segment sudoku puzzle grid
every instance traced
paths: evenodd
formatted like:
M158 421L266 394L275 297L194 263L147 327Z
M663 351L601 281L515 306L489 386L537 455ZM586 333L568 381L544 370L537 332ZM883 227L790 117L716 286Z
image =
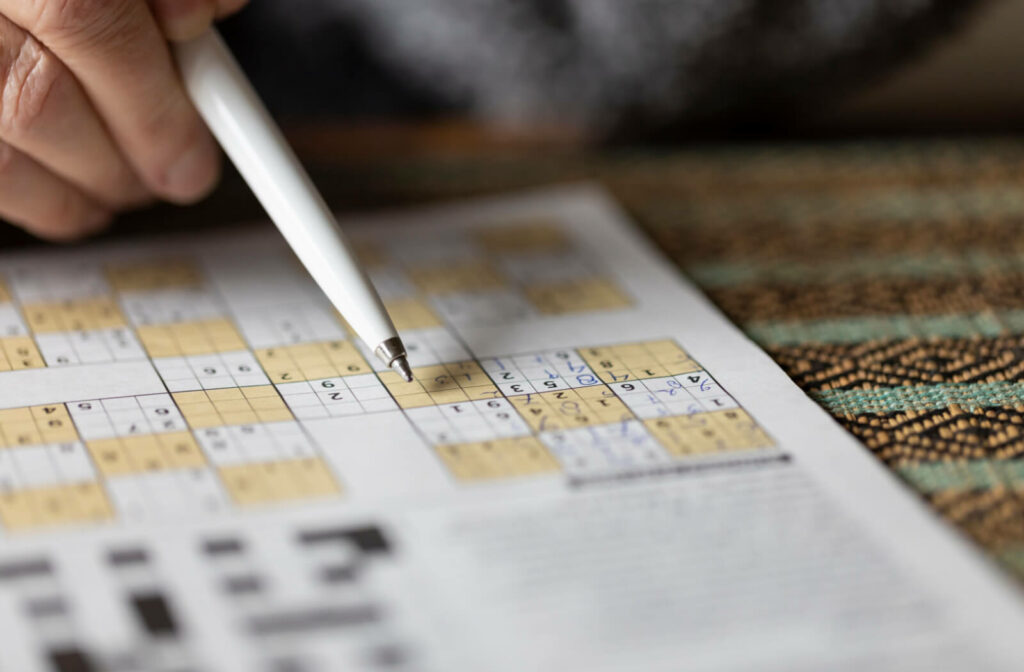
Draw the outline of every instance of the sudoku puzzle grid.
M0 372L149 360L163 384L158 393L81 399L0 410L0 520L7 531L111 520L144 520L159 511L206 512L292 500L343 496L346 473L338 473L302 424L317 419L390 413L410 425L457 483L548 474L582 474L669 463L684 458L771 448L773 443L754 420L673 340L593 345L477 358L458 337L460 325L629 308L632 299L613 279L597 271L557 224L531 221L421 240L405 248L371 236L356 238L357 246L409 349L415 380L408 384L380 366L311 284L302 302L262 303L224 287L232 281L211 282L209 260L156 250L110 259L63 256L59 262L18 266L3 275L0 287ZM276 259L300 274L296 263L282 247Z

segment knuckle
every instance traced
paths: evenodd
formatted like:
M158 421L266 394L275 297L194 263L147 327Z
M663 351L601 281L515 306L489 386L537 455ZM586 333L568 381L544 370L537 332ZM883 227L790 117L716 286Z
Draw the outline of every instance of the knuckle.
M17 154L15 149L9 145L1 141L0 142L0 178L6 176L14 167Z
M59 61L33 38L27 37L16 50L0 82L0 131L7 137L25 137L46 112L48 101L68 75Z
M180 156L195 146L201 136L202 127L184 98L173 95L167 95L138 120L139 130L143 137L151 139L152 143L149 153L149 171L153 174L160 174L170 166Z
M70 50L87 46L100 46L104 47L122 45L134 35L134 22L130 21L131 3L124 0L35 0L38 7L35 20L31 27L33 32L58 49L64 48Z

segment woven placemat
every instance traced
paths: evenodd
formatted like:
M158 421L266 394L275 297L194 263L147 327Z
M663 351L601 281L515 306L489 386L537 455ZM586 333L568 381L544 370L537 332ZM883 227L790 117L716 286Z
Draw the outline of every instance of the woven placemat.
M390 206L583 179L596 179L609 188L669 257L784 368L800 386L943 515L1024 581L1024 314L1024 143L1010 138L971 141L879 142L655 152L622 151L585 155L420 158L352 161L321 168L319 180L341 206Z

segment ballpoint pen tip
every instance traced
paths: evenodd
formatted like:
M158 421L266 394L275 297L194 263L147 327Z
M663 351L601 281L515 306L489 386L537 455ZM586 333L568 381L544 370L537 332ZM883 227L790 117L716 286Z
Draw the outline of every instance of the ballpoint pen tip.
M405 356L399 356L392 361L391 368L407 382L413 382L413 375L411 369Z

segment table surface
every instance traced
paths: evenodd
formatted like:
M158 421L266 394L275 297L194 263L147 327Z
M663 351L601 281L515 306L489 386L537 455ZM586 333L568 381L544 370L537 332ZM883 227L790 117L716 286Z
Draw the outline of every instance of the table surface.
M342 210L390 207L580 180L597 180L611 190L653 240L732 319L775 358L793 379L885 464L1019 580L1024 581L1024 142L1010 138L740 146L658 150L621 148L589 150L574 141L474 134L443 125L423 134L380 129L348 134L311 129L294 136L330 201ZM230 177L215 198L195 208L158 208L121 219L111 236L156 229L200 227L211 221L242 221L259 216L259 208L236 177ZM7 234L9 246L25 240Z

